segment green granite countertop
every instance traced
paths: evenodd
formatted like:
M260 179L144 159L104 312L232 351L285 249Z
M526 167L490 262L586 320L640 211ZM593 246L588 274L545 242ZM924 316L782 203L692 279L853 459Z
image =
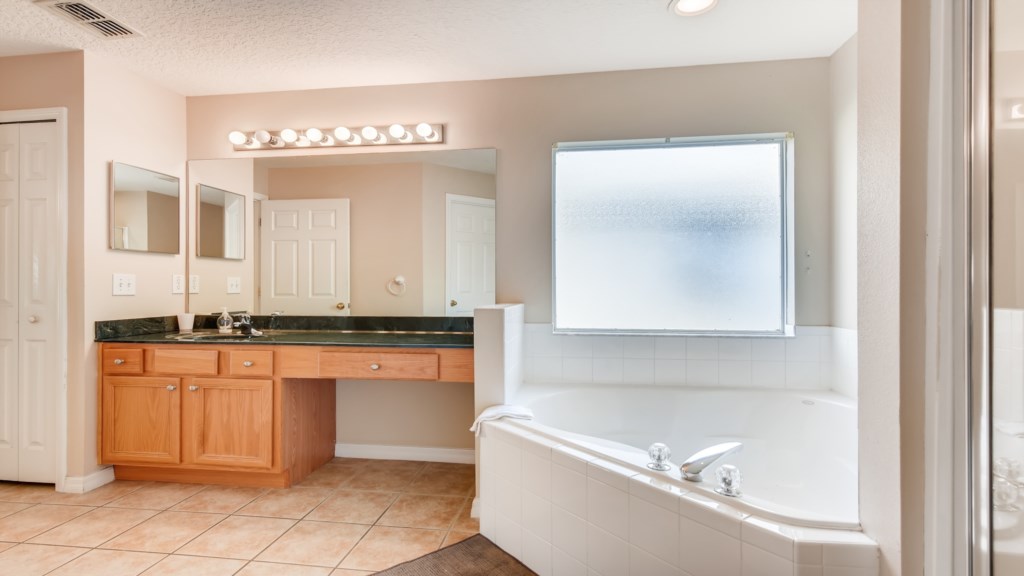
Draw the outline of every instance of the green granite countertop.
M362 330L266 330L262 336L246 336L236 330L231 334L220 334L214 330L197 330L191 334L182 334L170 332L128 335L98 339L103 342L138 343L153 344L157 343L176 344L215 344L340 346L391 347L440 348L473 348L473 334L469 332L437 331L384 331Z

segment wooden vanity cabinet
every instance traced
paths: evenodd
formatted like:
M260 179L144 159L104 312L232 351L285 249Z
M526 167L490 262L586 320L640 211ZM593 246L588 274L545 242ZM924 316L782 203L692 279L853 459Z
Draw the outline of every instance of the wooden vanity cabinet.
M119 479L214 483L283 487L296 483L334 456L336 429L336 379L376 379L473 382L473 349L332 347L273 345L189 344L138 344L105 342L100 345L99 458L102 463L115 465L115 476Z
M293 484L333 457L334 437L335 382L327 380L284 380L275 368L275 350L271 347L215 345L165 345L102 343L101 347L99 456L101 463L115 465L115 476L120 479L177 481L284 487Z

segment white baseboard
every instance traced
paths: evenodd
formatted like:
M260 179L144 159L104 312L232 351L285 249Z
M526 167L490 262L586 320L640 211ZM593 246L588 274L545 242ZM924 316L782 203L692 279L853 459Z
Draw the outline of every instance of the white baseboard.
M335 445L335 456L340 457L422 461L468 464L475 464L475 451L471 449L437 448L429 447L353 444L339 444Z
M108 467L96 471L86 476L69 476L65 478L61 492L74 493L78 494L88 492L115 480L113 467Z

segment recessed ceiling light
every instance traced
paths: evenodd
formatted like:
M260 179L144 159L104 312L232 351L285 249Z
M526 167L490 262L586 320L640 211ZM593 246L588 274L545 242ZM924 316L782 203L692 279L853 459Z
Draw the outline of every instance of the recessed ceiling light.
M672 0L669 5L669 10L678 15L683 16L694 16L702 14L712 10L717 4L719 0Z

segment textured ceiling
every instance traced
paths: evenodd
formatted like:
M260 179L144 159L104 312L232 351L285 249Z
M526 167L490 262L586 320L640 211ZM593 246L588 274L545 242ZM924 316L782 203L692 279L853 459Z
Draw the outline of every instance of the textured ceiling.
M101 54L184 95L198 95L499 78L829 56L856 32L857 0L721 0L714 11L696 18L681 18L667 12L668 0L86 0L89 4L143 33L139 38L101 39L26 0L0 0L0 56L82 49Z

